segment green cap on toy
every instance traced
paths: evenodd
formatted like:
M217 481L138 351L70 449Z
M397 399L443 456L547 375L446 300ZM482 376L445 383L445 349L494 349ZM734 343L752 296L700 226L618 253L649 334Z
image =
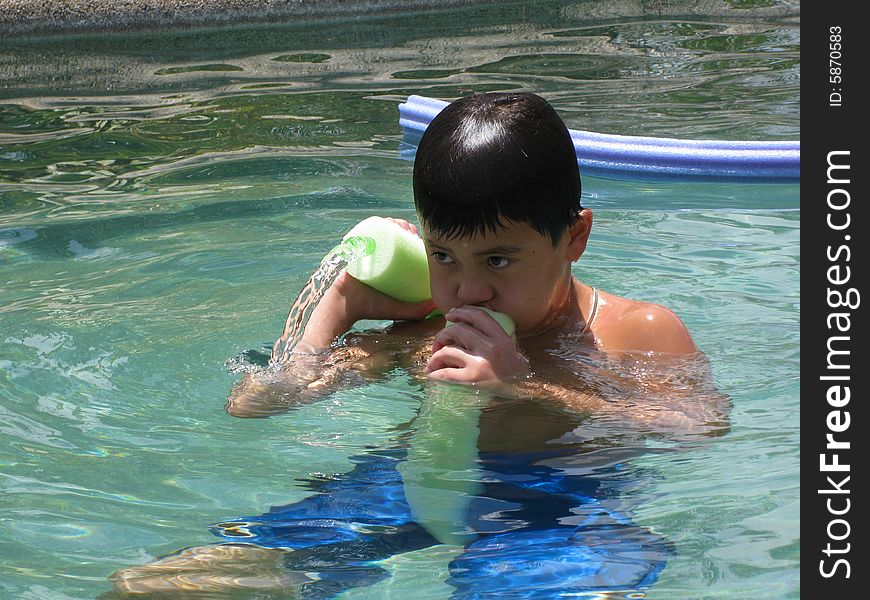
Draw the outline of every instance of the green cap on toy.
M417 236L388 219L374 216L363 220L348 232L343 239L345 243L361 237L366 239L366 251L353 257L348 264L347 271L351 276L381 292L401 301L413 303L425 301L431 298L428 262L423 241Z
M483 306L475 305L471 307L481 310L489 315L498 323L508 336L513 337L515 336L515 323L511 317L503 313L497 312ZM448 320L445 327L450 327L456 323Z

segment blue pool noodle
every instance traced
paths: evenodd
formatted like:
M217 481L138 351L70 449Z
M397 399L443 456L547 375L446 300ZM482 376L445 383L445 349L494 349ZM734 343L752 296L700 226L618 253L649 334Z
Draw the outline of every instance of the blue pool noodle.
M690 140L605 134L578 130L569 130L574 144L581 174L610 179L650 181L701 181L767 183L798 183L800 178L800 141L736 141ZM399 122L403 129L405 142L414 148L429 123L449 103L436 99L411 94L406 102L399 105Z

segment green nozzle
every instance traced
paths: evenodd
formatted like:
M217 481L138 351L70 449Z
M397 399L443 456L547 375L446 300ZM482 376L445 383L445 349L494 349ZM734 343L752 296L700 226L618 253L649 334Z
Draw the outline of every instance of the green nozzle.
M323 262L338 256L348 263L359 257L374 254L376 247L376 242L374 238L360 235L362 236L353 236L348 238L336 246L325 255Z

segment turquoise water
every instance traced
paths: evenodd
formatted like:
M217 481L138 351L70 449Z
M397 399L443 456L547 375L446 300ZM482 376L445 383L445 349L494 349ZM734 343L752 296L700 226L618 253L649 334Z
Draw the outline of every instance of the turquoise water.
M350 458L367 448L389 445L398 427L415 417L424 393L403 373L270 419L236 419L223 411L227 393L239 377L225 364L246 351L264 349L277 338L292 300L320 259L352 225L372 213L413 219L409 162L399 158L398 103L412 93L452 99L463 90L527 89L547 96L572 128L637 135L733 139L795 139L799 137L799 15L780 2L730 2L712 17L660 6L645 14L620 14L617 4L546 2L473 7L452 12L205 32L12 41L0 49L0 382L0 598L93 598L110 589L110 573L184 548L215 542L207 525L302 499L310 494L298 479L350 471ZM711 362L716 385L734 401L729 434L693 443L688 452L648 452L630 461L646 482L631 494L633 520L673 541L676 551L647 598L799 598L799 384L799 207L797 186L645 184L584 179L584 202L596 212L590 249L574 270L584 281L609 291L670 306L683 318ZM392 580L345 594L354 598L445 598L449 548L392 560Z

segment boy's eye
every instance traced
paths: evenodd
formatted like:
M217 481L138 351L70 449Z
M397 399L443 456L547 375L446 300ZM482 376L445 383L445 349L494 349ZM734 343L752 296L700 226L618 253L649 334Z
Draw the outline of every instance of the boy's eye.
M452 262L452 258L444 252L436 252L438 251L432 253L432 255L436 261L436 262L444 264L448 264Z
M502 256L492 256L488 258L488 263L491 267L500 268L504 268L509 264L510 260L509 258Z

